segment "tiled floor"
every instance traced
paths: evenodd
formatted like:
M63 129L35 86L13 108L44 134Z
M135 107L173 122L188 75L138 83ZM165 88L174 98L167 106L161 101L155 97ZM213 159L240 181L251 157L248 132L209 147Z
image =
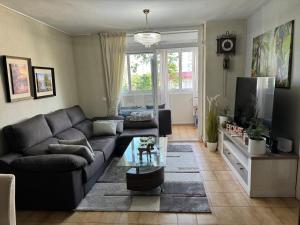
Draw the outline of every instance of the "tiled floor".
M18 212L17 217L18 225L88 225L117 224L121 225L130 224L179 225L211 225L215 224L256 225L297 225L298 202L292 198L249 198L245 193L242 188L232 175L230 170L218 153L212 153L207 151L202 144L195 142L192 143L197 152L197 156L212 210L212 214L185 214L163 213L137 213L133 212L129 213L122 213L116 212L112 213L92 212Z
M185 125L172 125L172 135L168 136L168 140L171 141L195 141L199 140L198 133L198 129L192 124L187 124Z

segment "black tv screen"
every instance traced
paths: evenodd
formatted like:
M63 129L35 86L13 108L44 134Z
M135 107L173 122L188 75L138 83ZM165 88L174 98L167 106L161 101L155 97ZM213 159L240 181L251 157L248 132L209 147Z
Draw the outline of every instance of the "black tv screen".
M234 120L236 124L244 128L248 128L250 124L252 119L257 117L266 126L271 130L272 124L273 106L275 86L275 77L258 77L254 78L242 77L238 77L236 85L236 96L235 105Z

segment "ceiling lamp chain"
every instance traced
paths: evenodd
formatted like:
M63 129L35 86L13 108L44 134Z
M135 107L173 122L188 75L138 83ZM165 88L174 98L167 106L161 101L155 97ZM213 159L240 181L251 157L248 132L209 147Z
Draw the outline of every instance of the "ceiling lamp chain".
M134 40L137 42L142 44L147 48L151 47L151 45L158 43L161 39L161 35L159 32L151 31L150 28L148 21L148 15L150 12L150 10L148 9L144 9L143 12L145 14L146 18L146 28L144 31L135 33L134 36Z

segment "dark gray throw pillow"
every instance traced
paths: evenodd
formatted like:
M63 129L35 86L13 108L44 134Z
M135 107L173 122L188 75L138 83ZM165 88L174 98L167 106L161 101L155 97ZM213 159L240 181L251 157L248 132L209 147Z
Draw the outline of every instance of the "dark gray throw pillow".
M89 164L93 162L95 158L96 157L92 155L91 152L88 147L87 147L83 145L73 145L55 144L50 144L49 147L49 152L53 154L71 154L80 156L86 159Z
M58 140L59 145L60 144L67 145L82 145L87 147L90 151L94 158L95 156L95 154L92 147L86 138L82 138L82 139L65 140Z

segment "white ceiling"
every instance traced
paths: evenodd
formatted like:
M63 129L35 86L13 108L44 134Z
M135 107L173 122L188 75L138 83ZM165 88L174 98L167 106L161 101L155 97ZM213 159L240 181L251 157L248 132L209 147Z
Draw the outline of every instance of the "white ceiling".
M206 21L212 20L246 18L269 0L0 0L0 4L34 18L69 34L76 35L92 33L96 33L100 31L114 31L118 30L129 31L134 31L143 29L145 22L145 18L142 12L143 8L148 8L152 11L149 16L149 22L152 28L159 29L170 29L184 27L191 27L199 25Z

